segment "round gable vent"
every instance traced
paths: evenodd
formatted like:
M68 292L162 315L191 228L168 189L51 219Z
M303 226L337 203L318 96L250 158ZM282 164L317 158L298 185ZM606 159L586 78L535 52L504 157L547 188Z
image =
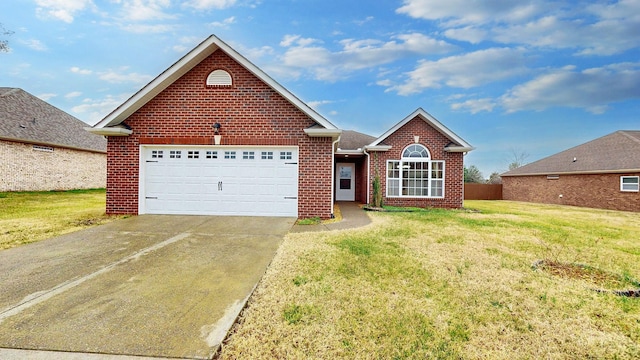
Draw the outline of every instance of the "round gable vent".
M208 76L206 82L206 86L232 86L232 77L228 72L224 70L219 69L211 72Z

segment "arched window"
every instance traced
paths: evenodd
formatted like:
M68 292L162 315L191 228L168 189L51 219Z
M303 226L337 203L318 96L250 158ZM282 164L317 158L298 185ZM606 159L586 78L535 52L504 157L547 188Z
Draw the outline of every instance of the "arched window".
M206 82L206 86L232 86L232 78L230 74L224 70L218 69L211 72L208 76Z
M427 148L422 145L418 144L413 144L406 147L402 154L402 158L428 158L430 157Z
M388 197L416 197L439 198L444 197L444 161L432 161L428 149L424 146L420 144L411 144L404 149L400 160L387 160L387 184L386 191Z

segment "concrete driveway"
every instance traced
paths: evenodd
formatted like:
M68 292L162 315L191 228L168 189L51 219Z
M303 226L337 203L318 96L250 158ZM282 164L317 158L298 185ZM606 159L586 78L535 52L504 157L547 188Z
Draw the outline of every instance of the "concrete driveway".
M283 238L295 222L294 218L143 215L129 218L48 240L0 252L0 349L0 357L36 358L34 352L17 352L13 349L60 351L53 357L64 358L64 352L131 355L135 356L208 359L214 353L270 262ZM77 355L67 354L70 359Z

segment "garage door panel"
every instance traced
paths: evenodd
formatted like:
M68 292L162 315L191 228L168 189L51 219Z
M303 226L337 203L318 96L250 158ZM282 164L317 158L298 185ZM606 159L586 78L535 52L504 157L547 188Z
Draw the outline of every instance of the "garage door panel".
M142 162L144 176L141 195L142 213L173 214L297 216L298 168L297 163L297 148L236 148L214 147L143 147L143 155L146 161ZM285 154L286 159L280 159L281 152Z

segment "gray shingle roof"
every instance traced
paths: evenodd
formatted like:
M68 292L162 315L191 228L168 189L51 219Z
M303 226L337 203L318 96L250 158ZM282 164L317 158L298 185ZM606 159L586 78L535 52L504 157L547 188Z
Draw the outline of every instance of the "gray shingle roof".
M91 134L83 129L89 125L19 88L0 87L0 139L17 141L102 152L106 152L107 141L101 136Z
M365 148L363 147L370 144L377 139L375 137L351 130L343 130L338 144L338 148L342 150L355 150Z
M502 174L504 176L544 175L574 173L605 173L634 171L640 171L640 131L625 131L621 130L550 156Z

